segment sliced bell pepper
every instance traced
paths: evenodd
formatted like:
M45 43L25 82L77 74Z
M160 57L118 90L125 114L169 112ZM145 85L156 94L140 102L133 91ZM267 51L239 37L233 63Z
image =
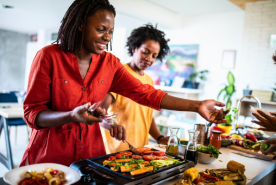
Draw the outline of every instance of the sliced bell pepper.
M250 141L257 143L255 142L259 142L258 141L254 135L250 133L246 133L245 135L244 133L244 137L249 140L252 140Z

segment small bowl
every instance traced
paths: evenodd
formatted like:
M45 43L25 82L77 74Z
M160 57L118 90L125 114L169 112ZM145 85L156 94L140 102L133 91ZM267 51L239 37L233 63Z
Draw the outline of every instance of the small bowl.
M178 150L179 154L184 155L186 150L187 145L183 145L179 144L178 146Z
M226 147L230 145L232 143L232 139L222 139L221 141L221 145L222 147Z
M198 160L200 163L207 164L213 163L216 159L215 157L210 157L211 154L209 154L198 152Z

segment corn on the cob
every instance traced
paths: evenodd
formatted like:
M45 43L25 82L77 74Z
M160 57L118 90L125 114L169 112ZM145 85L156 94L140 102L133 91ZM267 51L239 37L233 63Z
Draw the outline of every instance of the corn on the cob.
M231 181L219 181L215 182L215 185L233 185L235 184Z
M227 165L227 169L233 172L238 173L241 175L243 175L245 171L245 166L242 164L232 160L230 161L229 161Z
M193 167L187 170L183 173L183 179L187 180L190 185L196 178L197 178L199 174L196 168Z

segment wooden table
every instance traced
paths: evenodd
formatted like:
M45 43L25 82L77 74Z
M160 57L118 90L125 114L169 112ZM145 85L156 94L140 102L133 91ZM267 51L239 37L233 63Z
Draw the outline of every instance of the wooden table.
M0 153L0 162L10 170L13 169L13 165L12 154L11 150L9 134L8 127L8 118L22 118L24 114L23 109L23 104L15 103L0 103L0 114L1 118L0 123L0 135L3 128L4 128L5 137L6 143L7 157Z

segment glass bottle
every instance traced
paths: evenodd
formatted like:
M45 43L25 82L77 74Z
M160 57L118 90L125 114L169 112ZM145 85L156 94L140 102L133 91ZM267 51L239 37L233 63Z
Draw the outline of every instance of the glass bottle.
M196 130L190 129L192 130L188 130L189 136L189 142L188 142L184 157L186 160L193 161L196 166L197 163L198 154L196 148L197 143L197 139L199 132L200 131Z
M210 139L210 144L214 146L215 148L220 149L221 147L221 136L222 132L221 131L213 130L212 131Z
M179 127L175 126L171 126L169 127L170 131L170 137L168 143L167 150L166 152L170 154L178 156L178 142L177 133L179 129Z

